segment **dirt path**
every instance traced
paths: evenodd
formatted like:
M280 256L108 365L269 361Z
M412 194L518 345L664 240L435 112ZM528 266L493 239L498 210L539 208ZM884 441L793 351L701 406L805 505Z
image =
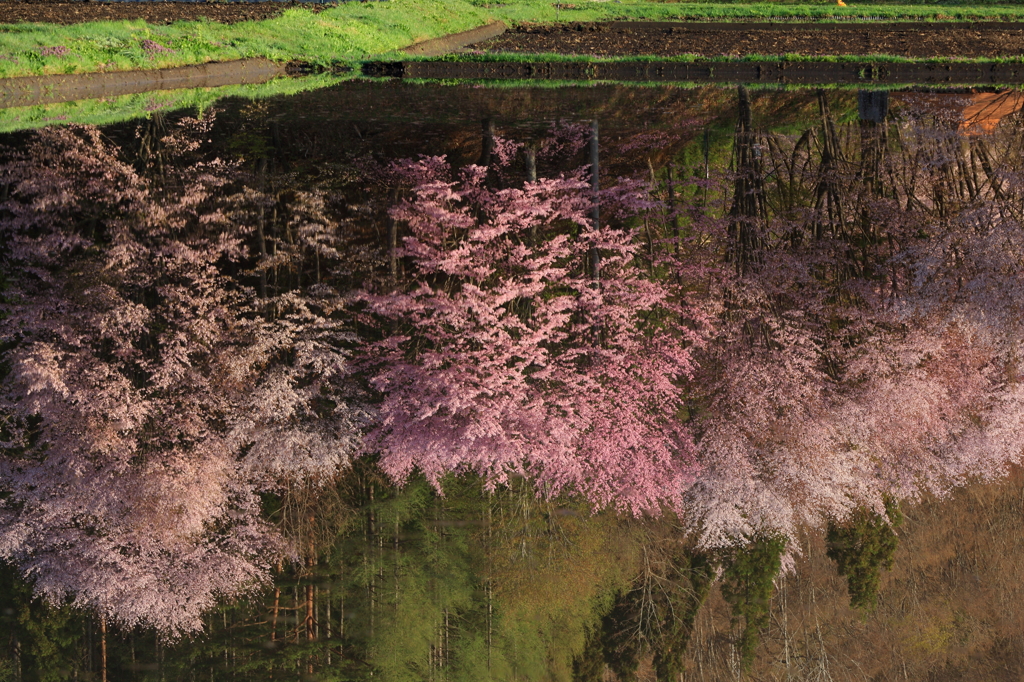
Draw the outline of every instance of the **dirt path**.
M910 57L991 57L1024 55L1024 23L948 24L930 25L924 24L775 24L760 26L753 24L638 23L614 22L605 24L579 24L552 26L528 26L510 30L500 37L476 44L472 48L496 52L585 54L607 56L700 54L705 56L753 54L854 55L888 54Z

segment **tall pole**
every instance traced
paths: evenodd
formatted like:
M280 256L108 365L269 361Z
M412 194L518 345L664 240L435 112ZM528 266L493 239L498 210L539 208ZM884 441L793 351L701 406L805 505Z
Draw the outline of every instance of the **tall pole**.
M105 614L101 614L100 619L101 641L101 682L107 682L108 678L107 673L107 623Z
M593 197L593 202L591 212L591 217L593 228L596 232L599 228L600 215L599 198L599 139L598 120L594 119L591 126L590 149L591 180ZM596 281L600 279L600 254L596 244L590 248L589 257L591 278Z
M482 121L482 149L480 158L477 165L484 166L488 166L491 164L495 141L496 131L494 120L490 118L487 118Z
M392 189L389 193L389 204L387 222L387 229L389 268L389 286L391 290L396 290L398 283L399 262L398 257L398 227L397 222L391 214L391 211L397 203L398 197L397 189Z
M528 183L537 183L537 171L536 154L537 150L535 145L532 141L524 147L524 152L526 171L526 179ZM537 245L537 224L535 221L530 228L529 237L531 246Z

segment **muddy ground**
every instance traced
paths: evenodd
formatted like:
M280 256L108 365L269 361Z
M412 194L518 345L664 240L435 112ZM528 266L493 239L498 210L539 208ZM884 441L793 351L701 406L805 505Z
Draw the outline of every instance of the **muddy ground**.
M495 52L580 54L609 56L697 54L707 56L756 54L779 55L794 53L805 55L860 55L883 54L911 57L996 57L1024 55L1024 24L968 24L931 26L920 24L775 24L760 26L753 24L637 24L629 28L623 21L603 24L584 23L555 26L526 26L510 30L502 36L471 46L475 49Z
M96 2L89 0L62 2L40 0L0 1L0 23L40 22L62 24L71 24L95 21L142 19L152 24L168 24L181 20L194 20L202 17L225 23L267 19L278 15L288 8L298 4L293 2ZM305 7L315 12L337 4L303 3Z

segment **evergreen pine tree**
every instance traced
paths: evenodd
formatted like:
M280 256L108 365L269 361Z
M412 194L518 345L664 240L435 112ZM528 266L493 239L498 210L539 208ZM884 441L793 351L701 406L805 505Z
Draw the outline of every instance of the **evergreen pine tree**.
M689 643L696 617L706 599L715 578L715 564L708 555L701 553L688 553L677 560L678 579L675 602L669 610L661 629L661 636L656 644L653 662L658 682L675 682L683 670L682 657Z
M604 654L600 626L592 630L588 630L585 648L573 661L573 682L599 682L603 679L605 667Z
M830 521L827 533L827 555L836 562L839 574L846 577L851 607L871 611L876 606L881 569L891 570L899 539L893 530L902 524L903 517L895 501L887 500L885 516L871 510L859 509L848 522L841 526Z
M741 664L744 670L750 670L759 641L760 630L768 625L770 610L770 600L773 592L774 580L781 567L781 557L786 545L786 539L778 536L757 536L745 547L738 549L728 563L722 575L721 586L722 595L731 606L734 625L742 619L743 627L739 640Z
M635 590L618 595L612 608L604 618L602 624L603 633L602 642L605 662L621 682L635 682L643 644L638 632L639 606L637 602L637 592Z

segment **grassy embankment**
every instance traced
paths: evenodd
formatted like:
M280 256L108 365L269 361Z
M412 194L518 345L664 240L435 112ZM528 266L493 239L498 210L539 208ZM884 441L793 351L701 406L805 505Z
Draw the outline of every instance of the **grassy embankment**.
M545 0L517 0L507 3L484 0L388 0L384 2L350 2L315 13L299 8L288 9L276 19L227 25L204 21L180 22L167 26L149 25L141 21L99 22L67 26L35 24L0 24L0 77L156 68L262 56L276 61L301 60L319 64L350 62L395 51L414 42L470 29L498 19L511 23L612 20L733 19L797 19L838 20L863 18L901 20L1024 20L1024 7L975 2L971 5L929 5L895 2L838 7L834 4L655 2L579 0L555 3Z

